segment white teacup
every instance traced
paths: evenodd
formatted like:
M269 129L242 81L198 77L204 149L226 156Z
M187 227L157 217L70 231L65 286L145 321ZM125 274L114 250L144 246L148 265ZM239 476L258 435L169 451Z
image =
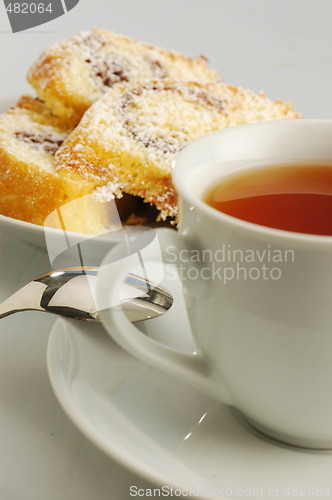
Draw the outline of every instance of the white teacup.
M286 120L260 123L236 127L208 135L187 146L176 158L173 178L179 196L180 224L179 232L158 229L155 245L148 245L141 253L145 262L160 258L158 241L165 261L174 262L182 269L188 313L197 347L196 352L189 354L174 350L146 336L128 321L123 313L110 309L100 313L105 328L120 345L139 358L192 384L217 400L237 407L252 424L266 434L291 444L315 448L332 448L332 237L303 234L273 229L246 222L224 214L208 206L202 199L208 188L223 177L239 169L280 164L320 162L332 165L332 120ZM120 283L135 261L132 256L122 259L112 249L102 268L98 284L97 297L100 309L105 308L105 300L110 304L115 304ZM181 325L173 325L178 328L181 335Z

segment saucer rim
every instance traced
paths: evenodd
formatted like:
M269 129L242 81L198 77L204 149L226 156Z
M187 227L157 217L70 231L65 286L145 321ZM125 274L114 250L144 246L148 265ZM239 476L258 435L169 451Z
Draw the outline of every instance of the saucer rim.
M60 405L69 418L82 433L87 438L98 448L103 451L106 455L120 463L123 467L144 479L160 485L166 485L178 490L187 488L190 481L190 487L201 487L206 481L184 464L182 467L187 469L187 474L189 479L180 484L168 477L166 473L159 472L153 469L122 447L118 445L107 446L108 441L102 439L102 435L93 429L85 419L81 411L75 410L75 406L72 404L69 396L66 397L67 389L61 391L61 378L55 374L57 370L55 356L56 348L58 340L58 336L64 333L70 335L70 330L78 321L71 319L58 318L54 324L51 330L48 342L46 355L48 376L53 390ZM202 495L195 497L202 500L208 500L207 496ZM109 336L105 330L105 335L116 344ZM149 367L145 362L141 363ZM152 371L157 369L151 367ZM154 444L158 447L158 442ZM164 453L169 453L165 449Z

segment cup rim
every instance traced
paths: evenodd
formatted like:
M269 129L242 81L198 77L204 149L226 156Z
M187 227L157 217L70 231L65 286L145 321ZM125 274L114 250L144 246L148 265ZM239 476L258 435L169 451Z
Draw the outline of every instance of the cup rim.
M178 194L181 197L190 205L200 210L207 216L217 221L222 221L228 225L234 226L252 235L268 236L273 239L281 240L284 242L292 242L325 247L332 246L332 236L326 235L318 235L277 229L246 221L224 213L215 209L199 198L194 195L186 182L183 182L184 171L192 172L185 163L181 165L182 157L188 150L197 147L197 144L207 142L214 137L219 136L223 137L236 131L238 133L240 128L243 131L248 128L280 128L291 123L296 127L330 125L332 130L332 119L289 119L285 120L273 120L250 123L215 131L197 139L186 146L176 157L172 165L172 178ZM216 164L218 160L216 158L215 162L205 164L206 168L210 168ZM332 166L332 157L331 159L331 168ZM203 165L196 165L198 167Z

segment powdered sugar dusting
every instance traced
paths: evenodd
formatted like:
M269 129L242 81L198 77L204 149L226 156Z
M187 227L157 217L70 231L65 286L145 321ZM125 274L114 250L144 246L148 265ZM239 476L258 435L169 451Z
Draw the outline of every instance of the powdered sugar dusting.
M97 187L92 194L94 199L101 202L108 202L116 198L122 198L127 186L119 181L114 180L109 182L105 185Z

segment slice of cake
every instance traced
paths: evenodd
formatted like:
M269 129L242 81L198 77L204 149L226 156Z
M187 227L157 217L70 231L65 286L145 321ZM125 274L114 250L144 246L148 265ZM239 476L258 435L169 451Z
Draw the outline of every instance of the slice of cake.
M142 80L170 78L177 79L204 81L214 81L219 79L218 73L207 67L207 59L203 56L193 59L176 52L158 48L139 41L134 41L127 37L104 30L95 29L88 32L82 32L72 38L56 44L46 50L31 68L28 74L28 80L36 90L39 97L52 109L53 113L70 121L73 125L77 124L85 111L111 87L117 84Z
M6 216L41 225L48 219L48 225L59 227L59 217L61 226L61 207L66 206L66 225L63 229L87 233L100 234L107 215L104 211L104 206L90 201L88 196L91 192L91 188L81 179L72 179L57 173L54 167L55 153L72 129L67 126L65 122L52 114L42 101L24 95L16 105L0 116L0 213ZM71 213L69 201L81 198L82 203L78 213L78 204L73 205L74 212ZM49 217L52 213L58 216Z
M301 115L292 110L292 105L277 101L272 102L262 94L256 94L246 89L233 87L220 83L210 83L184 82L168 80L157 80L147 82L118 84L111 89L86 112L80 123L55 154L57 172L75 182L85 179L92 189L96 188L102 198L117 196L124 192L141 198L147 203L156 206L163 221L168 218L177 219L177 199L171 176L171 165L177 153L188 143L210 132L245 123L264 120L297 118Z

